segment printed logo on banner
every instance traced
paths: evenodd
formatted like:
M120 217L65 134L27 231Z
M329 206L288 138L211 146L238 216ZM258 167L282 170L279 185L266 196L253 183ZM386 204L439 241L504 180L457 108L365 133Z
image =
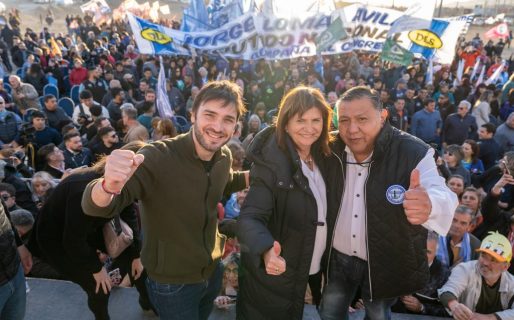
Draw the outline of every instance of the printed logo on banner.
M146 28L141 31L141 36L145 39L149 41L158 43L162 45L173 42L172 38L165 34L157 30L149 28Z
M433 49L437 49L441 48L443 44L442 41L438 35L428 30L415 30L408 33L408 35L409 39L414 43L420 46L429 48Z
M386 192L386 197L388 201L392 204L399 205L397 204L402 204L404 199L405 193L406 191L404 187L400 185L393 185L389 186Z
M437 19L433 19L429 30L419 30L413 31L408 34L409 39L413 42L410 49L411 53L418 53L422 55L427 59L429 59L433 57L437 49L441 49L444 44L441 39L444 33L449 26L449 22Z

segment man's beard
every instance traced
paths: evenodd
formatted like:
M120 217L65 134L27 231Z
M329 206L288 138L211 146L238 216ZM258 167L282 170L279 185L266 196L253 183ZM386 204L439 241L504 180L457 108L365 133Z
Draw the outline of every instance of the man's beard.
M210 145L206 139L205 139L203 134L199 131L201 131L197 124L197 121L193 126L193 131L196 139L202 148L210 152L215 152L217 151L230 140L230 137L226 137L228 138L222 143L218 146L214 146Z

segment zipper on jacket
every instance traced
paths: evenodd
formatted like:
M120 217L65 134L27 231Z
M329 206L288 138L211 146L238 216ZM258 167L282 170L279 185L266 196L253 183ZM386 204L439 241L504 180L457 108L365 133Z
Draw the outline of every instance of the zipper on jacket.
M372 286L371 279L370 258L368 235L367 206L367 196L366 198L367 192L367 184L369 177L373 161L371 161L368 167L368 173L365 181L364 188L364 194L365 214L366 236L367 261L368 271L369 282L370 298L370 302L374 301L373 300Z
M332 233L327 262L327 270L326 274L327 278L327 285L329 280L330 259L332 251L333 246L333 242L335 235L336 228L340 212L342 205L344 195L345 187L345 182L343 185L343 191L342 189L340 204ZM343 180L344 182L345 180L345 173L343 165L343 163L340 157L338 156L333 152L332 153L338 160L340 162Z

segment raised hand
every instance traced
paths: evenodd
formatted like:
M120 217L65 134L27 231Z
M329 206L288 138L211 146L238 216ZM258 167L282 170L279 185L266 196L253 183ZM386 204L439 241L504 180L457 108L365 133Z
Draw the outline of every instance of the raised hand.
M427 192L424 187L421 186L420 181L420 174L418 169L414 169L411 173L409 190L405 192L405 197L403 205L407 219L411 224L415 225L419 225L425 223L428 219L432 208L430 199Z
M281 251L281 247L278 241L274 241L273 247L267 251L264 255L264 260L266 271L269 275L279 275L286 271L286 262L283 257L280 256Z
M122 190L123 187L132 176L138 167L144 160L144 156L140 154L136 154L132 151L128 150L114 150L107 158L105 167L104 178L105 182L104 188L111 193L116 193Z

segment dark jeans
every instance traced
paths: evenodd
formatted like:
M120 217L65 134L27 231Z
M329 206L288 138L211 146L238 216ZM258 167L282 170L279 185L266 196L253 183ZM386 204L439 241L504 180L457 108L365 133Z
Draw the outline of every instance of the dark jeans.
M0 286L0 319L19 320L23 319L25 315L26 303L26 293L25 278L23 272L23 267L20 265L16 274L11 280Z
M362 293L366 312L365 319L370 320L391 320L391 314L390 308L397 299L369 299L370 295L368 270L368 266L367 262L356 257L349 256L332 249L329 274L328 283L323 292L323 297L321 302L320 313L321 319L326 320L332 320L349 319L348 309L351 303L354 299L357 291L360 286Z
M213 302L219 293L221 289L223 270L221 263L219 263L213 274L208 280L197 283L189 284L182 284L160 283L148 277L147 282L148 291L150 299L155 308L158 313L161 320L206 320L209 316L213 307Z

